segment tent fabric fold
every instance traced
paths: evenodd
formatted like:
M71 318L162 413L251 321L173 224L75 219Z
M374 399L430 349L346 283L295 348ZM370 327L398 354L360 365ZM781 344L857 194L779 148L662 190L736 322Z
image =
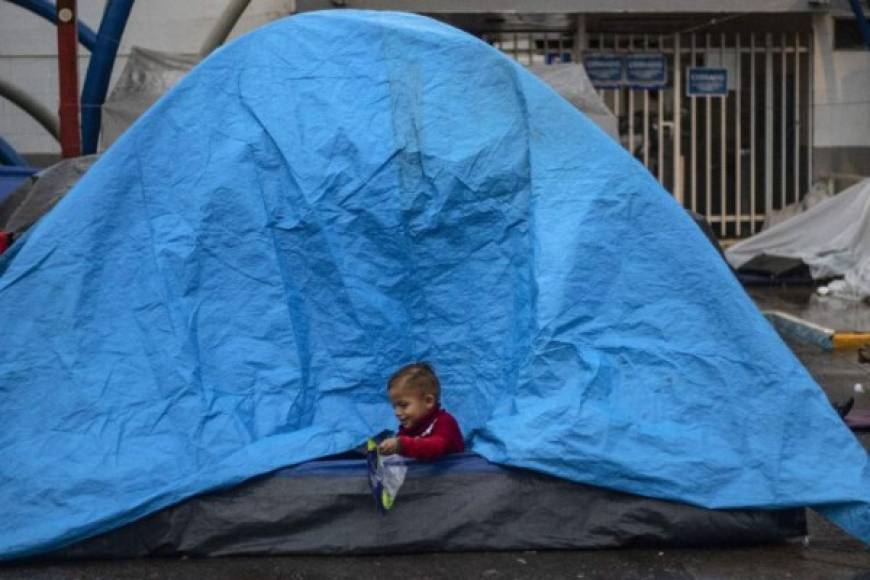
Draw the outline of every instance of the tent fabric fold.
M813 505L865 542L870 541L870 473L866 453L829 405L823 393L750 301L703 233L639 163L551 89L495 49L444 24L409 14L344 10L303 14L273 23L224 46L195 68L118 139L67 195L0 259L0 320L4 321L0 372L0 559L40 554L117 527L208 490L224 489L261 474L351 448L395 423L383 387L393 370L414 359L432 361L444 385L443 404L458 418L471 450L495 462L611 489L711 508L782 508Z

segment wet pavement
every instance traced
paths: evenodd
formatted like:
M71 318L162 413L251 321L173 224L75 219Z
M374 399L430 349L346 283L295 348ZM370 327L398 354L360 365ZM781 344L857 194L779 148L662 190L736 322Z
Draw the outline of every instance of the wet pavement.
M781 579L870 580L870 564L867 553L819 547L780 546L749 549L705 550L615 550L605 551L430 554L384 557L336 557L238 558L203 560L163 560L87 563L75 565L49 565L2 573L1 577L34 580L62 578L95 579L238 579L393 579L479 578L485 580L516 579L674 579Z
M744 548L690 549L632 549L581 551L418 554L414 555L343 557L328 556L192 559L168 559L0 564L0 580L75 579L79 580L152 578L157 579L292 579L349 578L408 579L412 578L551 579L601 578L648 579L779 579L870 580L870 547L850 537L811 510L807 510L809 537L784 544ZM842 401L854 394L854 384L861 383L870 391L870 364L859 363L855 351L823 351L817 347L788 340L788 344L833 401ZM750 292L763 310L777 304L791 313L814 308L806 288L802 290L770 289ZM870 409L870 393L856 395L855 409ZM855 434L866 449L870 449L870 431ZM853 319L842 311L829 319L838 324ZM863 310L855 320L865 321Z
M786 312L820 326L839 331L870 332L870 305L865 301L844 299L836 297L819 295L812 286L791 286L787 287L758 287L748 288L747 291L762 311L775 310Z

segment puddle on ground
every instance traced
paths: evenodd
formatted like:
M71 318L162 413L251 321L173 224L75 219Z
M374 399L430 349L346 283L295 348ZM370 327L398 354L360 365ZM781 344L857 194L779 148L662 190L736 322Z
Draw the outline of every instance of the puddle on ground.
M853 331L870 332L870 304L857 300L850 300L834 297L817 295L813 287L785 288L747 288L748 292L761 310L780 310L816 324L839 331Z

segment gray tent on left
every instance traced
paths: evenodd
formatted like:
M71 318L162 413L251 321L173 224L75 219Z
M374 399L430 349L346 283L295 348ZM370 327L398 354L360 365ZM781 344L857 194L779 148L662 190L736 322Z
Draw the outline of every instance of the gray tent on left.
M16 237L22 234L47 212L67 193L98 158L98 154L74 158L66 159L33 175L11 193L0 205L0 231L9 233Z

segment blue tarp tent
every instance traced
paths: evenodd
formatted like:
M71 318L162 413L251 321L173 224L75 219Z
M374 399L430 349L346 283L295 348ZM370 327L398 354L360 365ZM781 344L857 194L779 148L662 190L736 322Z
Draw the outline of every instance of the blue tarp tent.
M341 11L306 14L273 23L217 51L144 115L0 262L0 426L0 556L7 558L40 553L115 527L206 490L225 488L277 468L348 449L394 422L384 394L385 378L398 366L414 359L430 359L441 373L445 405L458 417L472 449L490 460L619 490L717 508L815 505L862 540L870 540L870 476L865 452L835 414L819 388L757 311L701 231L640 164L542 83L492 47L442 24L414 15Z

